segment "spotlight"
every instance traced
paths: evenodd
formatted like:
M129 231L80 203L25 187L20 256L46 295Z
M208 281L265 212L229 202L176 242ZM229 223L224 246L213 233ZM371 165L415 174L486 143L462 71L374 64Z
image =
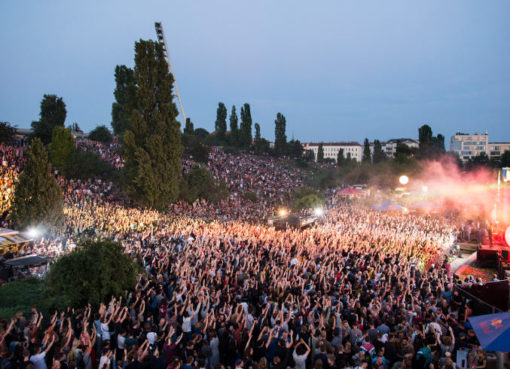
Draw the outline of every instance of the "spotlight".
M318 207L314 209L314 215L320 217L318 216L322 216L324 214L324 210L320 207Z
M402 175L399 179L400 184L405 185L409 182L409 178L405 175Z
M40 235L40 231L36 228L34 227L32 227L27 230L27 234L32 238L36 238Z
M428 187L425 185L423 185L422 188L422 192L427 193L428 191Z
M278 214L280 217L284 217L287 216L288 212L287 209L283 208L282 208L278 210Z

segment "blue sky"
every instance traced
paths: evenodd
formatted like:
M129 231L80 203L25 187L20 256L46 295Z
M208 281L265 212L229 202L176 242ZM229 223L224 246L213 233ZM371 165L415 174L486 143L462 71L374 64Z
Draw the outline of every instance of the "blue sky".
M225 1L221 0L159 1L40 1L6 1L0 2L0 119L24 128L38 118L40 101L44 93L53 93L63 97L68 109L66 124L77 122L86 132L99 124L110 124L114 85L114 69L117 64L133 65L134 42L139 39L155 39L154 21L162 21L169 46L186 113L197 126L212 130L219 100L229 107L250 103L254 122L261 123L262 136L274 139L274 119L278 111L287 117L287 134L303 141L330 141L416 137L418 127L426 122L448 138L458 130L469 132L489 132L490 141L510 141L510 2L504 0L478 1L462 0L413 2L405 0L365 1L322 0L317 2L290 0Z

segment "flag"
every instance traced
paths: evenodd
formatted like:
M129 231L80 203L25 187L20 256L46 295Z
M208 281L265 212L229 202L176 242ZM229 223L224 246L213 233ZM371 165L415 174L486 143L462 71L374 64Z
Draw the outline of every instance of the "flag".
M470 317L469 320L478 338L483 349L489 351L493 351L510 352L510 312L501 313Z

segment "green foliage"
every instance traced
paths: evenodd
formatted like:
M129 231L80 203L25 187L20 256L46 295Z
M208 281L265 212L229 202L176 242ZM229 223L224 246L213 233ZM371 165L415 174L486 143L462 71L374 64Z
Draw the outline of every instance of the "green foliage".
M327 167L323 168L320 168L316 170L313 176L307 179L306 183L314 188L322 189L331 188L337 187L340 183L340 177L338 168L332 167Z
M344 149L339 149L338 153L337 154L337 161L336 159L337 166L341 167L345 164L346 160L346 158L344 156Z
M126 192L135 203L159 209L163 209L178 198L181 172L181 163L182 149L180 126L176 118L178 114L177 109L172 100L173 78L169 72L161 44L156 42L141 40L135 43L135 59L134 80L136 88L136 98L130 111L128 130L124 132L122 141L125 164L122 172L124 185Z
M58 126L63 127L66 117L66 106L62 98L58 97L55 95L47 95L45 94L41 102L40 118L39 121L32 122L33 136L39 138L44 144L48 144L52 138L53 129Z
M365 138L364 143L363 154L362 159L362 163L367 164L371 164L372 160L371 158L370 145L368 139L369 138Z
M134 70L123 65L117 65L115 69L115 77L116 87L114 93L115 101L112 105L112 120L111 124L116 135L121 135L128 129L131 112L136 103L136 85L134 79Z
M134 288L140 268L129 255L125 254L121 244L108 239L96 241L86 241L69 254L61 257L56 263L51 266L50 271L45 279L47 295L59 296L60 300L69 306L76 307L83 306L90 302L93 306L98 306L102 302L106 301L112 296L119 296L126 290Z
M444 140L444 136L440 134L436 135L438 136L434 138L432 130L430 126L425 124L419 128L419 152L421 157L427 159L433 158L445 152Z
M194 166L189 172L185 174L181 183L181 193L180 195L183 200L189 203L193 203L196 199L204 199L208 201L216 202L226 197L227 193L226 185L222 182L216 181L211 173L206 168L199 166Z
M200 142L199 142L193 146L189 151L194 161L206 164L208 163L209 152L209 148Z
M12 126L11 126L9 122L0 122L0 144L5 143L3 144L8 143L13 139L16 132L16 129Z
M291 195L293 199L293 207L295 210L310 209L319 206L324 205L325 201L323 194L311 188L301 188L294 191Z
M196 128L194 132L194 135L201 140L202 140L206 139L209 135L209 132L203 128Z
M104 125L99 125L93 130L89 133L88 138L88 139L104 143L109 143L113 140L113 136L109 129Z
M376 164L384 161L388 158L382 149L382 146L379 140L374 140L374 146L373 159L373 163Z
M300 141L298 140L292 140L287 143L287 146L286 150L288 154L291 158L295 158L298 159L302 157L304 149Z
M233 105L231 110L230 119L229 117L230 131L229 140L231 145L233 146L237 146L239 142L238 118L235 105Z
M318 147L317 158L317 162L322 163L324 160L324 150L323 145L321 142Z
M48 228L54 228L61 224L63 217L63 194L52 172L47 153L41 141L37 138L32 140L30 148L27 152L27 161L18 183L15 189L15 196L11 215L14 222L18 228L23 229L30 226L42 225Z
M45 316L49 316L49 310L55 299L48 298L44 294L44 282L32 277L7 283L0 287L0 301L2 302L0 308L0 319L8 320L18 312L23 312L27 316L28 316L33 305L36 305L37 309L42 312Z
M510 167L510 151L508 150L506 150L501 156L500 161L501 167Z
M89 151L76 150L72 158L72 163L67 171L67 178L73 178L84 179L107 176L111 177L115 171L110 164L102 160L100 156L97 153Z
M248 103L245 103L240 112L241 117L241 121L239 133L239 142L241 147L245 149L249 149L252 143L252 119L251 115L250 106Z
M217 135L219 139L223 140L225 137L227 125L226 121L227 115L227 110L224 104L225 103L219 102L218 104L217 113L217 117L215 123L215 127L216 135Z
M311 162L315 161L315 155L313 150L309 149L310 150L306 150L304 157L305 160L309 162Z
M186 118L185 128L184 129L183 133L186 135L193 135L194 133L194 125L190 118Z
M286 119L281 113L277 113L275 121L275 143L274 150L276 155L279 156L285 155L287 150L286 123Z
M53 165L59 172L65 176L67 175L73 162L75 147L74 139L71 133L71 129L58 126L53 130L52 140L48 147L49 148L50 160Z

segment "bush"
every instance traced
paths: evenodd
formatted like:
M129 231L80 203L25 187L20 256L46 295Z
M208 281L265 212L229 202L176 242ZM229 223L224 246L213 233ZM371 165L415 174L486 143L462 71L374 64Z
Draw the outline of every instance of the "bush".
M244 193L243 198L249 201L254 202L258 202L258 198L256 194L253 192L249 191L249 192Z
M88 139L105 143L109 143L113 140L113 136L109 129L104 125L100 125L90 132L88 136Z
M187 202L192 203L198 199L203 199L215 202L219 201L228 195L227 188L225 183L216 181L211 173L205 168L198 166L194 166L189 172L185 174L181 182L180 191L180 198Z
M96 177L100 177L110 175L113 171L113 167L108 163L102 160L98 154L94 152L77 150L73 156L72 164L67 171L67 178L73 178L84 179Z
M37 305L38 311L42 311L44 315L48 316L47 312L52 304L52 300L45 297L44 294L44 282L34 278L25 278L27 279L18 280L4 284L0 289L0 301L2 302L0 308L0 319L9 319L18 312L22 312L28 315L33 305Z
M299 210L315 208L315 207L323 205L325 201L323 194L320 193L311 188L301 188L296 190L292 194L293 202L293 206L295 210Z
M121 244L106 239L97 241L87 241L76 248L73 252L60 258L56 263L52 265L50 271L45 280L46 284L45 292L47 296L59 296L59 301L68 306L77 307L90 303L96 307L101 302L108 300L112 296L119 296L126 290L134 288L137 276L141 269L130 256L124 253Z

